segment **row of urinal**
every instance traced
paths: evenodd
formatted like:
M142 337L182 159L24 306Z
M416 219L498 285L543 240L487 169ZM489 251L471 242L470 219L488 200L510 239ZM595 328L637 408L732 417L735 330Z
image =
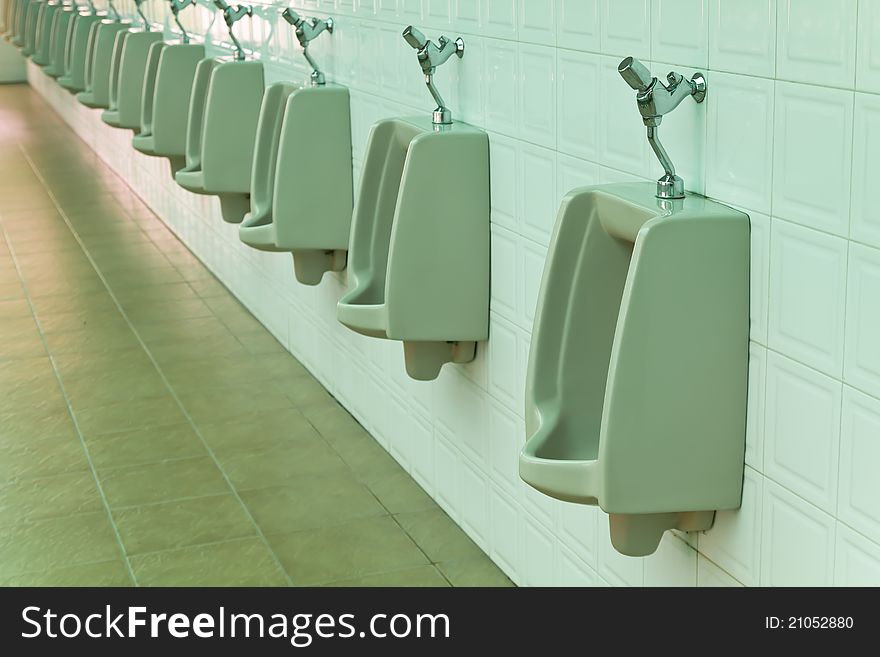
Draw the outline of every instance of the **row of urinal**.
M107 109L112 113L109 90L115 87L119 125L135 130L134 145L141 152L168 158L178 184L194 192L219 196L224 220L239 223L241 241L261 250L292 252L297 279L315 285L326 272L349 268L350 289L339 302L338 319L364 335L403 340L408 372L417 379L435 378L443 362L470 360L476 342L487 338L488 292L488 142L484 132L452 120L430 77L439 62L463 49L463 44L441 39L439 49L409 27L403 36L416 50L438 107L430 118L380 120L370 133L357 203L351 193L351 145L348 91L337 84L320 84L316 67L310 84L279 83L265 88L262 63L247 60L240 49L233 58L206 58L202 45L153 41L144 56L131 28L103 28L116 37L94 35L87 83L102 94L103 59L109 60ZM666 529L701 530L711 526L715 509L738 508L741 494L748 336L748 216L694 195L665 194L681 185L669 169L656 194L645 183L611 185L575 190L561 203L539 295L528 368L525 415L528 437L520 458L520 476L536 489L561 500L599 505L611 515L611 541L623 554L640 555L653 552ZM665 157L655 134L668 100L651 94L705 93L705 87L664 87L628 57L620 72L637 91L649 139ZM126 103L111 72L127 64L125 75L142 80L139 122L125 118ZM305 49L324 21L305 22L288 9L286 15ZM223 12L230 30L238 18L227 5Z

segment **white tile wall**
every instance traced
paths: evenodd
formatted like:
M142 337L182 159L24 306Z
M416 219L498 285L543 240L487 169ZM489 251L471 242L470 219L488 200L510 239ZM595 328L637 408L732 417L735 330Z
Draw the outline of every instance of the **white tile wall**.
M113 130L33 69L32 83L310 369L517 583L542 585L684 585L879 584L880 576L880 323L880 216L874 196L880 168L880 7L877 0L294 0L302 13L332 15L339 29L312 46L330 79L351 87L355 173L358 178L369 127L381 117L428 112L431 108L413 53L398 37L405 24L417 24L431 37L464 35L467 53L443 66L436 79L457 117L485 128L490 135L492 230L491 338L474 365L446 368L438 382L417 384L404 375L400 345L356 336L335 322L335 302L346 286L345 274L327 277L319 288L302 287L292 279L289 256L256 253L240 245L235 227L220 222L215 200L187 194L173 185L164 162L134 154L127 133ZM713 529L698 536L666 535L657 554L641 560L621 556L609 545L607 515L596 509L553 501L521 484L516 457L524 439L523 396L530 332L546 248L561 198L572 188L589 184L657 178L661 171L646 143L632 92L615 71L625 55L637 56L656 72L707 70L709 97L703 106L687 102L663 121L660 134L691 189L745 210L752 218L749 410L742 508L718 513ZM242 25L246 43L268 62L270 80L304 77L307 71L287 25L276 25L272 39L263 18ZM213 12L204 7L183 14L195 33L203 34ZM208 41L222 46L226 31L217 20ZM260 15L277 22L278 7L264 4Z

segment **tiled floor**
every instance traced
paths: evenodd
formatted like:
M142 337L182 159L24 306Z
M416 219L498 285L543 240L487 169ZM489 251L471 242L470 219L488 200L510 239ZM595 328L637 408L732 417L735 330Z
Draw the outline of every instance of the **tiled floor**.
M272 337L92 152L25 86L0 86L0 563L0 585L510 585L509 581L396 463Z

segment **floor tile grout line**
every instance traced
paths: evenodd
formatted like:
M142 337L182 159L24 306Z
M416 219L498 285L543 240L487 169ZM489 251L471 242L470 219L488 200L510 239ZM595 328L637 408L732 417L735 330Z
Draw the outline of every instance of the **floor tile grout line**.
M104 285L108 294L130 328L165 384L174 400L193 429L234 496L253 525L259 538L272 557L277 567L284 576L290 587L295 584L278 556L272 548L249 508L245 504L219 460L169 382L156 360L113 292L107 280L88 251L83 241L72 225L65 212L24 148L18 145L37 178L42 183L61 216ZM132 570L108 503L107 509L113 526L122 546L127 566L136 585L137 580ZM84 440L80 434L84 449L86 449Z
M100 495L103 507L111 526L124 563L133 584L138 585L126 552L120 533L113 519L111 509L102 486L75 414L73 410L57 365L50 351L39 320L27 291L27 285L17 261L14 251L14 246L7 241L8 247L18 275L25 290L25 297L31 309L40 337L67 406L67 410L86 458L90 472ZM5 228L0 224L0 230L6 238ZM28 159L29 164L33 167Z

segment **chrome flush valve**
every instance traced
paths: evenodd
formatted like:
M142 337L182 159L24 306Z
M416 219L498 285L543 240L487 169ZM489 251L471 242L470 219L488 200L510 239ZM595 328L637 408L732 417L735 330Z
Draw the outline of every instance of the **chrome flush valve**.
M664 169L664 175L657 182L657 197L667 199L684 198L684 180L676 175L674 165L659 140L657 132L663 116L673 110L687 97L692 97L698 104L704 101L707 91L707 84L704 75L698 72L688 79L673 71L666 76L667 86L658 80L642 63L632 57L627 57L618 65L618 71L623 79L636 91L637 105L647 132L648 142Z
M233 32L233 27L236 22L245 16L253 16L253 8L249 5L236 5L232 7L224 0L213 0L214 5L223 13L224 20L227 26L229 34L235 48L235 61L243 61L245 57L244 51L240 43Z
M135 8L137 13L142 20L143 26L144 31L150 31L151 29L150 21L147 18L143 12L142 6L147 0L134 0Z
M180 21L179 15L182 10L189 6L196 4L196 0L170 0L171 11L175 22L181 33L181 39L182 43L187 44L190 42L190 36Z
M309 43L326 30L331 35L335 26L332 18L322 19L314 18L304 19L291 8L287 8L280 14L285 21L295 28L295 34L303 50L303 55L312 68L311 81L313 85L325 85L325 77L308 51Z
M459 58L463 58L464 50L464 40L460 37L452 41L444 36L439 36L437 46L425 37L421 32L412 26L408 26L402 33L404 39L413 49L417 50L417 57L423 72L428 89L437 104L437 108L433 112L432 118L435 125L447 125L452 123L452 115L433 83L433 76L436 68L444 63L454 54Z

